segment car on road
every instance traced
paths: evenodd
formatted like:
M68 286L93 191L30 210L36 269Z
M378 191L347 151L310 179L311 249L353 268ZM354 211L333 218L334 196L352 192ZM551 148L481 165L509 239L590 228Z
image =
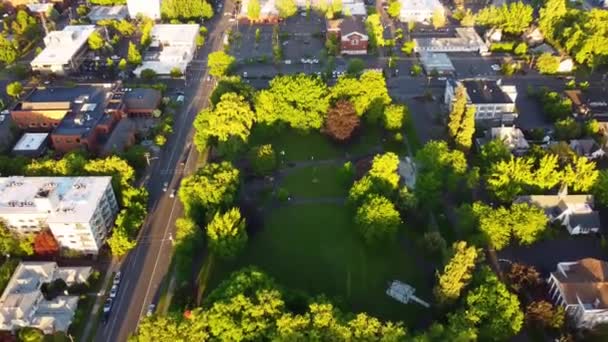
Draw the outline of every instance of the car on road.
M113 299L108 297L104 303L103 309L103 313L106 314L110 312L112 308L113 303Z
M162 191L165 192L168 190L168 182L164 182L163 185Z
M115 284L111 287L109 295L110 298L115 298L118 292L118 286L119 285Z
M491 69L494 71L499 71L501 69L499 65L497 64L493 64L492 66L491 64Z
M150 316L154 314L156 307L156 305L154 304L150 304L147 311L146 316Z
M172 198L174 198L177 190L176 188L173 188L170 193L169 197Z
M120 283L121 277L121 273L119 270L115 275L113 279L113 285L118 285Z

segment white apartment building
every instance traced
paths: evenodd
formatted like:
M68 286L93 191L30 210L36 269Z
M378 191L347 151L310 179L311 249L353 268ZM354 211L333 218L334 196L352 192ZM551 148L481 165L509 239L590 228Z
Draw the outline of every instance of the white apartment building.
M475 118L476 122L507 124L512 124L517 116L515 104L517 92L515 87L503 85L496 81L491 80L475 79L456 81L450 79L446 81L446 87L444 95L445 103L449 110L451 110L455 95L456 88L461 85L466 89L467 99L467 106L473 106L475 109Z
M61 247L87 254L97 254L113 225L118 209L118 205L111 184L111 177L26 177L14 176L0 178L0 218L8 229L18 234L29 234L38 232L43 228L49 228Z
M45 48L40 54L33 59L30 63L33 70L45 73L54 73L59 75L63 75L72 71L76 71L82 62L82 57L86 52L88 48L88 37L96 30L94 25L68 25L61 31L54 31L50 32L44 37Z
M68 286L86 281L91 273L91 267L60 267L54 262L21 262L17 267L0 298L0 330L13 332L24 327L38 328L46 334L52 334L56 332L66 332L72 321L77 307L78 296L59 296L50 300L45 299L40 289L42 284L51 282L58 279L63 279Z
M600 324L604 324L608 323L608 262L591 258L588 258L573 262L562 262L558 263L556 271L551 273L548 280L550 287L549 295L556 304L565 307L566 313L578 329L591 329Z
M445 16L444 6L437 0L400 0L401 4L400 14L399 19L403 22L424 22L429 23L434 13L438 12Z
M129 16L132 18L136 18L137 15L141 15L152 19L157 20L161 19L161 0L127 0L127 5Z
M199 33L199 24L160 24L154 26L151 33L151 44L143 59L143 64L136 69L134 73L139 76L143 70L148 69L154 70L159 75L169 75L172 69L177 68L184 74L188 65L193 58L196 50L196 38Z

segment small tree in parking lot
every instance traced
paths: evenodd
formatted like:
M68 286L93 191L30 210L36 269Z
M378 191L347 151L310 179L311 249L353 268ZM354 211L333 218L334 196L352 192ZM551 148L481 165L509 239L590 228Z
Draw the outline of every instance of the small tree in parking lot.
M104 47L105 43L105 42L103 38L99 32L95 31L89 36L88 41L88 45L90 49L95 51L99 50Z
M219 77L225 76L233 65L235 61L234 57L228 54L223 51L216 51L208 55L208 60L207 64L209 69L209 72L212 76Z
M179 78L183 76L183 74L181 70L178 68L176 67L171 69L170 74L172 78Z
M138 65L142 63L142 57L136 45L131 42L129 44L127 58L128 62L134 65Z
M444 14L443 11L439 10L435 10L432 14L431 21L433 25L436 29L444 27L446 24L446 19Z
M121 71L125 71L127 68L127 62L123 57L119 62L118 67Z
M145 69L141 71L140 77L144 80L148 82L150 82L154 80L157 76L157 73L152 69Z

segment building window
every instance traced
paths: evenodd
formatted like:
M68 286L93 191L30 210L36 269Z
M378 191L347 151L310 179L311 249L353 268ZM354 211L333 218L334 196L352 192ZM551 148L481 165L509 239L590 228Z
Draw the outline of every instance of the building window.
M359 44L359 40L357 39L353 39L351 42L352 45L355 46Z

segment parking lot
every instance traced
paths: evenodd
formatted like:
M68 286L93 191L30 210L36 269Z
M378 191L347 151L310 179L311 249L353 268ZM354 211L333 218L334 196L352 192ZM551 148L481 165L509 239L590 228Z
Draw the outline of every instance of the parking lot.
M273 25L241 25L238 30L238 34L233 34L233 41L230 47L230 54L241 61L257 61L264 58L268 61L272 61L273 56L272 47L272 41ZM256 41L256 31L259 30L259 37Z

